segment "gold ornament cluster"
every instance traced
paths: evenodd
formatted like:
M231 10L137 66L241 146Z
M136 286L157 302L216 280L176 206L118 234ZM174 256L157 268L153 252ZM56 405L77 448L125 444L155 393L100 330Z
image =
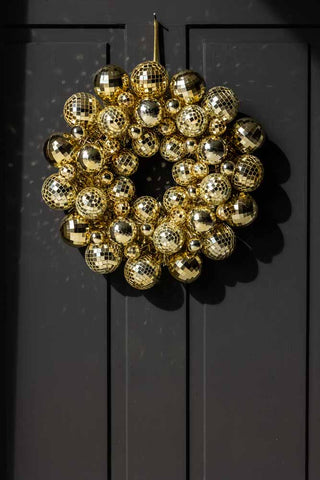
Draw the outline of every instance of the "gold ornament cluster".
M202 265L201 253L213 260L222 260L230 256L235 249L236 237L233 228L247 226L255 220L259 208L250 193L258 188L263 178L263 165L253 152L262 145L265 135L261 125L251 118L237 118L239 102L234 92L223 85L206 90L205 80L196 72L188 70L177 73L170 80L166 69L157 61L147 61L136 66L130 76L120 67L108 64L97 72L94 79L94 90L99 99L90 93L75 93L64 104L64 119L71 128L71 133L52 134L45 144L45 157L58 170L43 182L42 195L45 202L52 209L67 211L60 228L62 237L70 246L85 247L85 259L89 269L101 274L112 273L124 261L124 277L132 287L142 290L151 288L160 280L162 267L167 266L173 278L189 284L200 276ZM165 161L172 162L172 175L175 185L166 190L161 201L149 196L137 197L134 183L130 178L138 169L141 159L151 158L158 152Z

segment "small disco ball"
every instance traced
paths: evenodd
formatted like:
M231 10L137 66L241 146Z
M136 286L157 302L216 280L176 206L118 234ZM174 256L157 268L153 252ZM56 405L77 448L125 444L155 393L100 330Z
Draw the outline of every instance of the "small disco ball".
M197 156L199 160L209 165L215 165L220 163L225 157L227 153L227 146L225 141L221 139L216 139L210 136L208 136L201 139L198 146L197 151Z
M196 162L193 167L193 172L194 176L198 179L202 179L209 174L209 166L205 163L201 161L200 162Z
M76 191L73 185L58 174L53 174L46 178L42 186L42 197L44 201L51 209L60 210L67 210L71 208L74 204L76 199Z
M129 176L133 174L138 170L139 162L138 158L131 150L127 149L122 149L120 152L112 157L112 165L114 170L116 174L120 175Z
M189 137L197 137L203 134L207 128L208 122L207 116L204 110L200 106L196 105L189 105L184 107L183 107L176 117L176 124L178 129L184 136Z
M87 247L85 253L85 260L89 268L93 271L97 273L103 274L107 274L112 272L116 270L120 264L122 260L122 247L115 242L111 240L105 240L104 242L96 244L91 242Z
M133 205L133 215L135 219L139 222L144 223L152 223L156 221L159 216L160 212L160 208L159 204L155 198L151 196L143 196L138 198L137 198Z
M172 78L170 82L170 89L172 97L175 97L179 99L185 104L192 104L197 103L201 100L205 93L206 89L205 82L201 75L196 72L190 70L186 70L176 73Z
M176 130L176 125L173 119L166 117L167 118L163 118L161 122L158 126L157 130L161 135L166 136L172 135Z
M226 123L231 122L236 116L238 112L239 105L239 101L234 92L230 88L223 86L218 86L209 89L204 98L202 102L202 106L209 115L219 119Z
M240 119L236 121L232 128L231 135L232 140L234 144L240 152L245 153L250 153L254 151L260 147L264 142L266 137L263 129L261 125L253 119L249 117L245 117Z
M157 135L153 131L149 130L148 131L144 131L140 137L132 141L132 147L135 153L140 156L146 158L150 157L156 154L159 148L159 140Z
M129 285L137 289L141 290L145 290L151 288L158 283L161 275L161 266L159 262L150 254L146 254L136 259L129 258L125 264L124 273L125 278Z
M68 245L73 246L78 248L86 246L89 240L89 225L87 221L76 213L72 213L65 217L62 222L60 228L60 232L63 239Z
M51 165L55 167L59 167L65 163L72 163L74 160L75 151L75 147L64 135L56 133L51 135L45 143L44 148L44 153L46 158Z
M182 247L184 243L185 238L184 231L180 227L173 223L167 222L162 222L155 230L153 236L153 242L156 249L160 252L164 254L172 254L178 252Z
M181 253L179 252L171 258L168 263L168 268L171 275L177 280L184 283L190 283L196 280L200 276L202 268L202 261L200 256L185 252Z
M263 180L264 172L263 166L261 162L256 156L250 155L244 155L240 157L237 157L234 172L232 178L232 183L235 189L241 191L248 192L253 191L258 188L262 181Z
M117 104L122 108L126 110L130 110L134 107L135 103L135 97L132 93L128 92L122 92L124 93L120 93L117 98Z
M134 92L138 97L153 98L157 98L163 95L168 87L169 79L168 74L166 70L162 65L157 62L153 61L147 61L139 64L134 68L131 74L131 85Z
M239 195L233 197L227 202L217 207L216 214L219 219L227 222L230 226L239 227L244 227L250 225L256 218L258 214L258 207L256 202L252 196L247 193L240 192Z
M157 126L161 121L163 116L161 103L155 99L141 99L137 104L135 108L135 116L137 123L145 127L150 128Z
M187 158L175 163L172 168L172 175L175 182L179 185L184 186L188 185L197 181L197 178L194 173L195 160L188 158Z
M114 201L119 200L129 200L133 198L135 194L135 187L133 181L128 178L124 176L120 176L111 184L108 190L108 194L110 198Z
M212 230L203 235L202 242L202 252L209 258L215 260L222 260L230 256L233 252L235 247L236 239L235 235L231 227L223 223L217 223Z
M181 135L173 134L172 136L166 137L162 140L160 147L160 153L162 157L166 160L171 162L175 162L181 159L186 155L187 151L185 140Z
M218 205L223 202L227 201L231 194L231 185L227 177L219 173L214 173L205 177L200 184L200 198L208 204L212 206Z
M122 245L126 245L133 241L137 233L137 229L135 223L131 219L123 218L116 218L110 225L110 234L112 239L118 243Z
M186 207L188 204L189 199L186 190L182 187L178 186L174 186L167 189L164 193L162 203L163 201L163 205L167 212L169 212L174 208L181 206L182 207Z
M108 101L113 102L117 99L118 95L122 93L128 89L130 82L128 74L120 67L115 65L106 65L96 72L94 79L94 89L96 94L104 101Z
M65 121L67 122L69 126L81 126L85 127L89 124L95 121L97 115L101 109L99 101L92 94L86 93L80 92L82 93L76 93L69 97L65 103L63 111Z
M91 220L95 220L103 215L107 207L107 199L106 195L103 190L95 187L86 187L79 192L76 199L76 209L79 215L86 219Z
M126 217L130 213L131 207L129 201L125 200L120 200L122 201L118 201L114 202L113 206L113 210L116 216L121 217Z
M165 106L165 110L168 115L170 116L174 116L179 112L182 107L182 103L179 99L175 98L168 98L170 99L166 100Z
M198 234L202 234L208 231L213 227L216 222L216 219L214 214L209 207L203 206L196 206L189 211L188 216L188 222L191 229Z
M104 159L103 149L93 144L85 144L78 152L77 161L81 168L88 174L92 173L96 173L100 171L103 165Z
M126 131L129 125L129 119L127 115L121 107L113 105L109 105L102 110L101 111L98 116L98 120L97 120L99 128L103 134L105 134L112 138L115 138L123 135Z

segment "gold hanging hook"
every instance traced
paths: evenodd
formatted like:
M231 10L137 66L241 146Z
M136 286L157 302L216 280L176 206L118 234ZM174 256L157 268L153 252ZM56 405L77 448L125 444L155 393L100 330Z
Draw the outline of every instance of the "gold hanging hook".
M159 23L156 16L156 13L153 14L154 18L154 44L153 57L153 61L160 63L159 60L160 60L159 49Z

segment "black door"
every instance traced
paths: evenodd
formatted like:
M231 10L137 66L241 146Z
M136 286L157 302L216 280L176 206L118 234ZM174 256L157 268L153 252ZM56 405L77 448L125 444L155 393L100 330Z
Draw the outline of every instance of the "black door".
M8 477L17 480L164 480L243 480L318 480L320 476L319 451L320 429L320 341L318 284L320 227L318 217L320 166L319 158L320 100L319 31L316 2L279 4L270 0L178 2L139 2L31 0L22 3L14 0L7 5L7 26L3 29L2 56L5 110L5 155L2 160L5 178L6 277L6 315ZM152 14L155 9L162 24L164 59L171 74L188 66L204 75L208 85L226 85L234 88L241 100L241 111L262 121L269 138L261 153L266 172L264 185L257 194L261 214L255 225L241 234L235 255L223 263L207 262L201 279L187 289L166 276L163 284L143 294L126 287L120 271L107 279L90 272L78 250L68 248L59 238L58 225L62 215L50 211L40 200L41 183L50 170L42 155L42 145L51 132L65 130L62 114L63 101L73 92L92 90L92 74L107 62L117 63L129 71L139 62L152 57ZM170 175L154 159L142 167L139 183L141 190L162 191Z

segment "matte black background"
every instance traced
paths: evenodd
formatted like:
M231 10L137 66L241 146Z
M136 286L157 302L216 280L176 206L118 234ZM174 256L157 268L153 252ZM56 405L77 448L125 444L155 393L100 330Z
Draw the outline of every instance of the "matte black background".
M236 0L187 2L74 0L12 0L6 4L6 23L2 31L2 75L4 150L1 163L5 177L4 187L6 244L5 254L5 322L7 478L18 480L186 480L318 480L320 476L319 450L320 430L320 343L318 273L319 269L320 89L319 9L316 1ZM152 56L152 11L157 11L162 27L162 58L171 73L188 66L203 74L209 86L223 84L234 88L242 101L241 112L258 118L264 125L270 138L260 153L266 172L265 185L255 194L261 208L259 220L247 230L239 232L238 250L231 259L222 263L206 262L201 280L187 289L165 275L161 286L143 294L126 287L121 270L108 279L89 272L80 253L62 244L57 230L62 215L50 211L40 200L41 183L50 170L42 156L42 144L51 132L65 129L61 113L64 101L72 92L92 90L92 74L107 62L118 63L130 71L137 63ZM170 180L168 165L158 158L143 160L136 178L139 193L161 194Z

